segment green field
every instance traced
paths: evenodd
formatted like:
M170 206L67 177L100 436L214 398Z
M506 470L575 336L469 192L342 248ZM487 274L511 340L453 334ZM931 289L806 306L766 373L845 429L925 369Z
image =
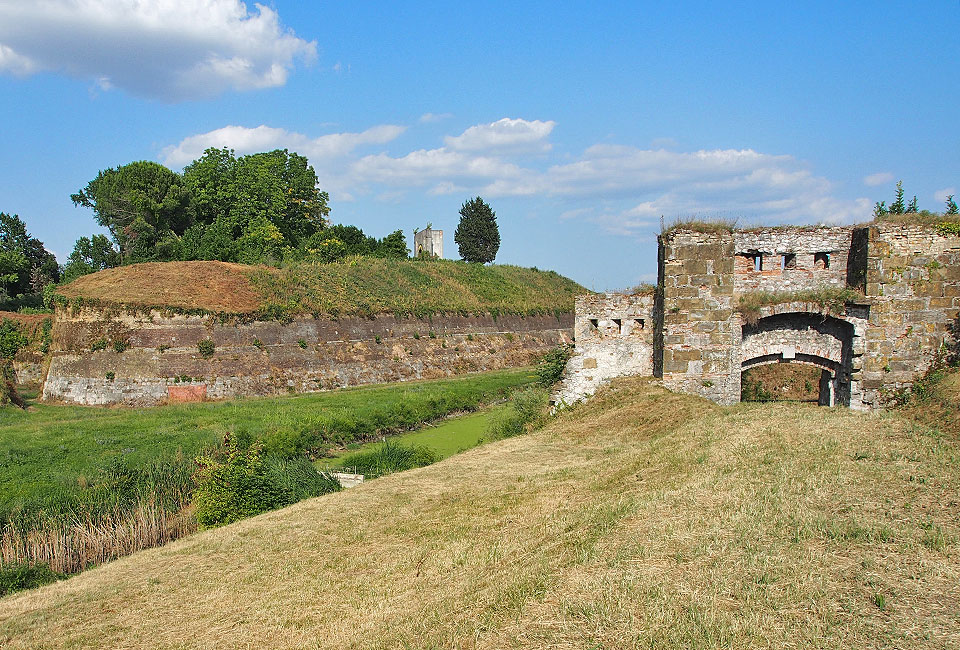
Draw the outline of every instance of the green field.
M459 411L467 411L504 398L511 390L535 381L532 371L522 369L485 373L450 379L356 388L306 395L136 409L102 408L33 404L28 412L10 408L0 410L0 522L17 512L62 508L66 502L84 499L111 467L144 468L159 463L189 463L199 450L217 443L226 434L264 440L268 451L284 455L301 454L325 455L330 449L418 427Z

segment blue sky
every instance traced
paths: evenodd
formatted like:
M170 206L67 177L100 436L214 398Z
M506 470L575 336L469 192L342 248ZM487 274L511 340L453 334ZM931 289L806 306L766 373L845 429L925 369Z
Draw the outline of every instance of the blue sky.
M497 212L503 243L496 261L554 269L596 290L622 288L655 277L659 218L734 217L741 223L851 223L869 219L874 200L890 201L898 178L923 208L941 210L945 193L960 193L960 5L957 0L920 2L725 3L275 2L262 6L230 0L0 0L0 211L20 214L32 232L64 261L77 237L98 231L91 214L68 200L102 169L146 158L178 170L209 146L232 146L239 154L285 147L309 157L331 198L332 218L378 236L427 224L444 229L446 257L457 257L453 235L461 202L479 193Z

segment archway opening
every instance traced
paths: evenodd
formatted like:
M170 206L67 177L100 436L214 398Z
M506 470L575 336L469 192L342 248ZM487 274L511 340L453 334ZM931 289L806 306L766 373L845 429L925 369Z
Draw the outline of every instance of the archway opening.
M829 372L815 365L796 363L771 363L750 367L743 371L741 377L741 401L750 402L766 402L775 401L817 403L821 401L821 382L823 373Z

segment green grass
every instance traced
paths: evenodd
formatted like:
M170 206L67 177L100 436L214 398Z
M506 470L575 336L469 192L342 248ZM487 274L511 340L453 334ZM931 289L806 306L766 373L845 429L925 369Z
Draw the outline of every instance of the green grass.
M366 316L381 313L424 316L442 313L480 313L529 315L571 312L575 295L589 292L578 284L554 272L507 265L483 265L447 260L419 261L366 258L353 258L341 262L326 264L294 264L278 269L256 268L249 275L252 286L260 294L266 314L316 313L335 316L354 315Z
M161 407L148 409L112 409L34 404L28 412L10 408L0 410L0 522L13 512L62 507L64 503L83 498L112 467L145 468L160 463L190 462L195 454L231 433L252 439L262 438L269 453L288 455L305 452L321 453L328 448L413 428L457 411L470 410L504 397L513 389L536 381L532 371L520 369L472 375L450 379L357 388L307 395Z

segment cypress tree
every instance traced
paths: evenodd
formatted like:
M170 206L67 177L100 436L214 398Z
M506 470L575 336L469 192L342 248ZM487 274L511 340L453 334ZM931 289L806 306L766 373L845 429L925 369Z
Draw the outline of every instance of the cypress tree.
M464 202L459 212L461 216L454 238L458 246L460 255L463 260L470 262L488 263L495 259L500 243L500 237L495 212L478 196L475 198Z

